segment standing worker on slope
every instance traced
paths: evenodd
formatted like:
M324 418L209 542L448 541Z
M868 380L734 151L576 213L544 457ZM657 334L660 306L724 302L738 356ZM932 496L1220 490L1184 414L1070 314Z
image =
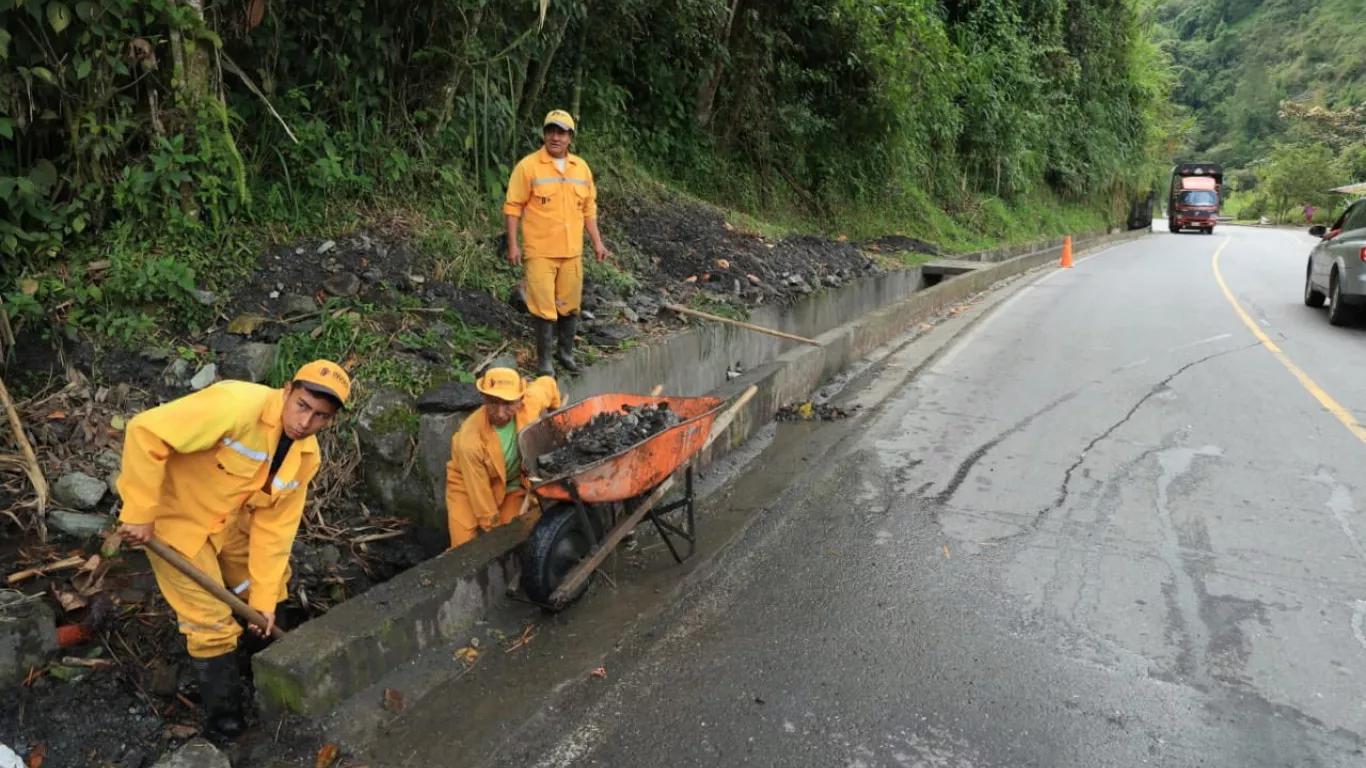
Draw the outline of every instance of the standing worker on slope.
M251 626L254 633L267 638L275 623L276 604L287 596L290 553L304 509L307 487L321 464L316 434L331 423L350 395L350 378L340 366L322 359L303 366L282 390L245 382L227 381L139 414L128 423L118 492L123 501L120 532L131 541L146 543L153 535L238 595L267 619L266 627ZM242 630L228 606L150 550L147 555L163 595L175 612L197 676L210 734L231 739L244 730L236 649Z
M475 385L486 402L468 417L452 438L450 459L447 466L446 500L451 549L473 540L480 529L487 531L515 520L528 491L516 437L520 431L543 414L561 407L561 394L554 378L542 377L528 384L513 368L496 367L488 370ZM525 522L530 526L536 518L528 517Z
M573 359L573 346L581 305L583 277L583 233L586 227L599 263L610 256L597 226L596 188L588 163L568 151L575 132L575 121L566 111L550 111L543 123L543 148L522 159L511 173L504 208L508 247L508 261L515 266L525 264L525 287L527 307L534 317L539 374L553 377L552 348L559 334L555 356L568 372L577 373L582 369ZM526 254L518 243L519 220Z

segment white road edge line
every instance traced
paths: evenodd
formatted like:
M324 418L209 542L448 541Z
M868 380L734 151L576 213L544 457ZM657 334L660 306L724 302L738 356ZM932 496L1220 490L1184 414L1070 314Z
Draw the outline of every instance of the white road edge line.
M988 314L957 343L952 345L931 368L928 373L932 375L940 375L941 370L953 362L960 353L975 340L1003 313L1011 306L1028 294L1036 285L1030 284L1022 287L1016 294L990 310Z
M1352 633L1359 644L1366 650L1366 629L1363 628L1366 623L1366 600L1358 600L1355 603L1351 621Z
M949 364L987 329L996 319L1033 289L1065 270L1056 267L1053 270L1033 280L1019 289L1015 295L989 310L987 315L967 335L950 347L926 373L930 375L942 375L940 371ZM1111 246L1078 259L1078 264L1142 241L1141 239Z
M1169 349L1168 352L1174 352L1234 337L1232 333L1225 333Z

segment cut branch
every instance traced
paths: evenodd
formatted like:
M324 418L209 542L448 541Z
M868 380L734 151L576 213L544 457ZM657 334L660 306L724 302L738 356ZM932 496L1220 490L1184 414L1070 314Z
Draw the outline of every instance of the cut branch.
M37 499L37 513L36 520L41 539L46 541L46 531L45 518L49 495L49 488L32 446L26 436L22 422L2 379L0 379L0 405L3 405L16 441L24 458L26 472L34 489Z
M301 143L267 97L241 68L224 52L220 52L220 57L226 69L240 78L251 92L263 102L271 114L280 124L290 139L297 144Z

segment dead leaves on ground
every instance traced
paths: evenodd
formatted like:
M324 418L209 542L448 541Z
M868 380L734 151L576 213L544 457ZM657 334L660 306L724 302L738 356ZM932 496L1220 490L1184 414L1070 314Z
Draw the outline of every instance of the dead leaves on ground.
M270 318L261 315L253 314L244 314L237 317L230 321L227 327L227 333L243 336L249 336L266 323L270 322Z
M335 763L339 756L340 752L337 746L329 743L324 745L320 749L315 760L315 768L329 768Z
M201 731L198 726L186 724L174 724L166 726L164 734L167 738L179 741L185 741L197 735Z
M536 627L535 623L530 623L525 626L520 636L506 648L506 653L511 653L529 644L536 635Z
M70 580L72 589L63 589L54 584L51 589L55 597L65 611L73 612L87 606L90 599L105 590L105 580L110 568L110 561L97 554L85 559L79 570Z

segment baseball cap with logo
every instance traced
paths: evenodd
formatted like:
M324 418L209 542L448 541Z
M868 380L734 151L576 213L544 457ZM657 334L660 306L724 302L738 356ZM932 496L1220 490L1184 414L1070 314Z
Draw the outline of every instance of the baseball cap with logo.
M317 394L333 397L344 405L348 400L351 388L351 381L349 376L341 366L328 360L316 360L302 366L294 376L293 381L298 383L306 389Z
M524 395L526 388L526 383L514 369L502 367L489 369L481 379L476 383L476 387L482 394L508 402L515 401Z
M575 122L572 116L567 112L563 110L555 110L548 113L543 123L543 127L548 127L554 125L572 133L575 131Z

